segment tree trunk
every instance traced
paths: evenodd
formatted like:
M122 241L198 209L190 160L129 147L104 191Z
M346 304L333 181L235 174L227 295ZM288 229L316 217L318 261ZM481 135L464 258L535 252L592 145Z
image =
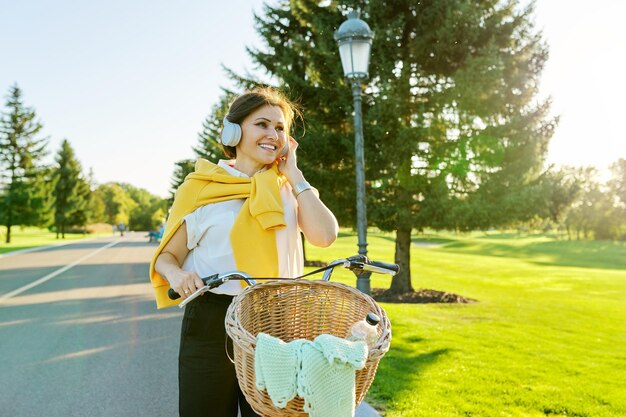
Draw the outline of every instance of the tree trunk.
M7 224L9 225L6 225L7 229L6 242L4 243L11 243L11 224Z
M399 265L400 269L399 273L393 277L391 286L389 290L392 293L397 294L415 291L414 290L411 284L410 261L411 237L411 229L409 228L399 227L396 231L396 241L395 262Z

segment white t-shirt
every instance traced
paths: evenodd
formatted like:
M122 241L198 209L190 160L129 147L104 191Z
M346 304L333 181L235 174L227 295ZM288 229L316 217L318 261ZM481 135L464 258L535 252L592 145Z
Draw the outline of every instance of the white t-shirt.
M183 218L187 229L187 246L190 251L183 264L183 270L196 272L203 278L214 274L228 272L237 270L230 237L230 233L240 209L244 203L245 199L235 199L202 206ZM279 277L296 277L303 274L303 262L302 243L297 222L297 201L293 195L289 184L285 183L280 190L283 205L286 227L275 231L278 256L278 264ZM235 295L242 291L242 287L240 281L229 281L211 291L215 293ZM231 167L226 161L220 160L218 165L232 175L242 177L249 176Z

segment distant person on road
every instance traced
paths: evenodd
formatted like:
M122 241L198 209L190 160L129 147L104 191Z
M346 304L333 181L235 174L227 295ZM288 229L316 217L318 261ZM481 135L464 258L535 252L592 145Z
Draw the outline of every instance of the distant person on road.
M275 89L255 89L240 96L232 103L225 118L220 142L228 160L221 160L216 164L199 158L194 169L177 191L161 243L152 260L150 273L159 308L177 304L203 285L200 277L237 270L259 277L296 277L303 273L303 259L300 229L311 244L326 248L336 240L338 229L336 218L319 198L317 191L308 184L297 165L296 152L298 144L289 134L296 108ZM230 281L186 305L182 324L179 359L179 404L180 416L236 417L239 405L242 417L257 416L246 401L237 384L235 369L225 353L225 313L234 296L243 290L239 281ZM166 296L170 287L182 296L174 302Z
M158 229L159 230L155 230L149 231L148 238L149 236L149 243L154 242L152 241L159 242L163 235L165 226L163 225L165 224L161 224Z

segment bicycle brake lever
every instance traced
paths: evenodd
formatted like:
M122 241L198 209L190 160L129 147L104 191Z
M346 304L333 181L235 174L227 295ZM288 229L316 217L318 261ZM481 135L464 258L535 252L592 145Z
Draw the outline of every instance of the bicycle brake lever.
M202 279L205 285L208 289L212 289L218 287L223 284L228 280L224 277L220 277L219 274L215 274L208 277Z

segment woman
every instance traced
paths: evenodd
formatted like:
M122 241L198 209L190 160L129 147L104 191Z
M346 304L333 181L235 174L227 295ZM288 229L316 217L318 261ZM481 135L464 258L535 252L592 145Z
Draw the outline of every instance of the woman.
M288 133L294 118L294 106L275 89L254 89L238 97L231 105L222 130L221 145L230 161L220 160L217 165L202 159L197 160L195 172L188 176L177 192L168 220L163 238L151 264L151 278L159 307L165 307L181 301L203 285L200 277L235 270L243 271L254 277L295 277L302 274L303 260L300 230L311 244L325 248L335 241L338 230L336 219L298 169L296 154L298 144ZM238 386L234 366L226 357L224 317L232 298L243 289L239 281L230 281L186 305L182 326L179 359L179 408L181 416L235 417L239 405L242 417L257 416L247 403ZM166 295L171 286L182 298L172 303Z

